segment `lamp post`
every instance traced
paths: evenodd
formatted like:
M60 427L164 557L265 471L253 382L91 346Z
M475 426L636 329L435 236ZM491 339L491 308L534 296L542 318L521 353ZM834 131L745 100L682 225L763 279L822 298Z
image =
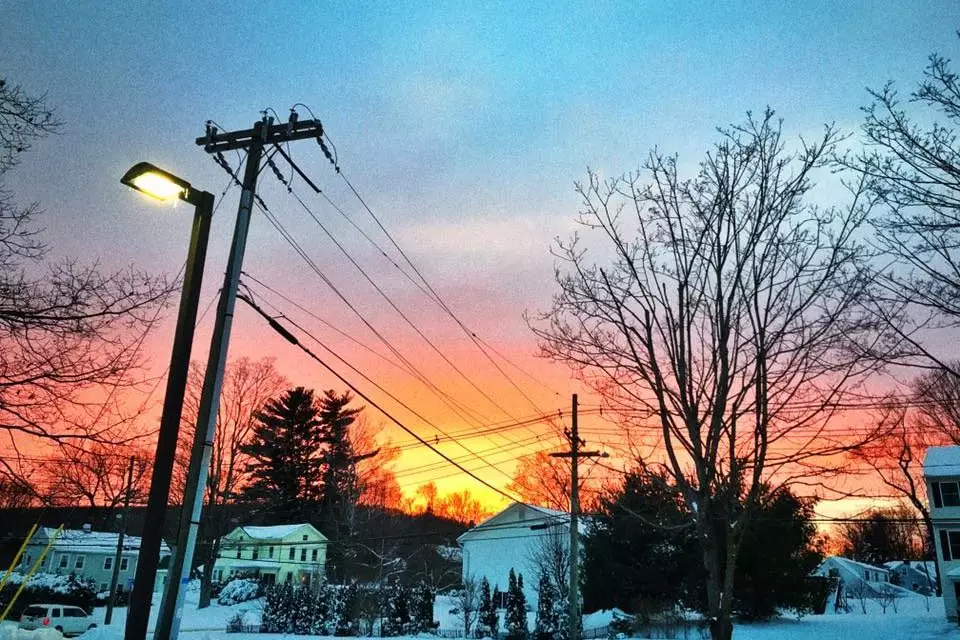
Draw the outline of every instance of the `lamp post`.
M122 183L158 200L167 201L178 199L193 204L195 211L179 307L145 518L134 583L130 599L124 634L126 640L145 639L153 591L158 566L164 519L167 506L191 351L213 208L214 197L210 192L194 190L188 182L146 162L133 166L121 179Z

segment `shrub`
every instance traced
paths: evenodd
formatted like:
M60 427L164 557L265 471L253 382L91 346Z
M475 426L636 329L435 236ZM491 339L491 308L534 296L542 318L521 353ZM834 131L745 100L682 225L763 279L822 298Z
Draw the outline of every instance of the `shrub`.
M222 587L218 596L218 604L227 606L249 601L262 597L264 592L260 580L249 578L241 578L235 579L227 583Z

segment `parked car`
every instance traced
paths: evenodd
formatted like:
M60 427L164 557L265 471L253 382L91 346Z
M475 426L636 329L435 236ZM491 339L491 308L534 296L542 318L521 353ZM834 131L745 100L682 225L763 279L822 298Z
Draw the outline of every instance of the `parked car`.
M19 629L32 630L44 628L54 628L65 636L74 635L79 635L97 626L88 615L84 609L74 606L55 604L35 604L27 607L20 619Z

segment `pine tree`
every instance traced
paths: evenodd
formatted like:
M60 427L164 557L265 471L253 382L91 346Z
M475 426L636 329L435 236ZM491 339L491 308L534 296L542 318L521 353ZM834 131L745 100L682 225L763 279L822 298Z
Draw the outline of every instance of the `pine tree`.
M526 601L522 586L523 582L522 574L517 575L512 568L509 573L506 618L507 640L525 640L528 633L526 615Z
M413 588L411 595L411 614L414 628L413 631L419 633L431 631L435 628L434 615L435 593L433 589L428 585L422 582Z
M323 493L321 499L326 513L339 514L344 502L351 499L356 490L356 467L349 435L349 428L363 408L346 408L353 398L347 391L342 396L331 390L327 390L319 401L319 419L323 441L328 445L322 452L320 458L323 469Z
M394 578L388 590L387 601L386 605L387 615L383 625L383 636L389 636L403 635L408 632L411 620L410 615L410 593L407 587Z
M498 627L499 621L497 613L491 594L489 582L485 576L481 583L480 602L478 612L478 626L484 633L497 638Z
M323 436L318 418L319 410L315 404L313 391L300 387L286 391L280 398L270 400L257 415L251 441L241 447L241 451L253 459L246 468L251 480L241 494L245 499L266 504L273 516L291 521L306 518L310 512L310 505L316 503L322 494L322 464L318 455L323 441Z
M542 572L538 584L538 605L536 617L535 640L556 640L559 624L556 605L557 601L555 589L552 581L546 572Z

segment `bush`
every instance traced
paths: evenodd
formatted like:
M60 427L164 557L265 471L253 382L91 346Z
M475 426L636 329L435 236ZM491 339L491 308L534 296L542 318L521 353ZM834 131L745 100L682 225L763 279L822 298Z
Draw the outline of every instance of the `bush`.
M238 612L228 620L226 628L226 633L243 633L245 626L244 612Z
M93 580L80 578L73 574L63 575L44 573L38 573L31 577L9 613L8 618L19 619L24 609L31 604L59 604L77 606L91 613L96 603L96 586ZM0 604L4 608L13 598L25 578L22 574L13 572L0 594Z
M227 606L249 601L262 597L264 594L263 586L259 580L250 578L242 578L232 580L224 585L220 590L217 600L219 604Z

